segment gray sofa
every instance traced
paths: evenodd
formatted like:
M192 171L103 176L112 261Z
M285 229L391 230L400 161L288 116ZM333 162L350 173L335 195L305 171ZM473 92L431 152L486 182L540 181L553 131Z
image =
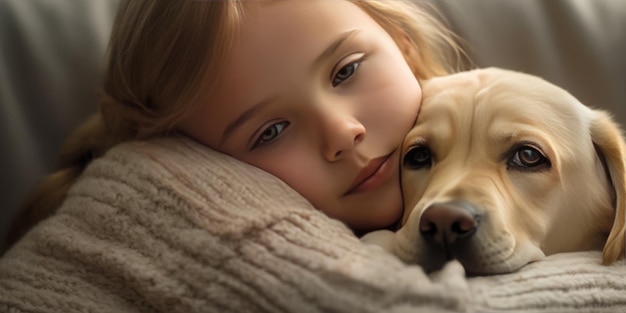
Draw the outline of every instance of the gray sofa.
M0 156L1 175L0 240L4 240L7 229L20 201L39 179L54 167L55 156L64 138L90 113L96 109L100 71L117 0L0 0L0 145L6 149ZM429 0L437 7L454 30L467 41L470 54L478 67L495 66L523 71L541 76L567 89L589 106L606 109L614 113L620 123L626 125L626 19L626 0Z

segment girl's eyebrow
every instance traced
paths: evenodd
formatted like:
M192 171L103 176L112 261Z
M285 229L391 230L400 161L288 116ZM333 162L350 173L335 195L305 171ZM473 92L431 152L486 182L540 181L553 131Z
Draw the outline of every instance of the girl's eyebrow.
M330 58L328 57L332 56L343 43L360 32L360 30L353 30L342 33L338 39L337 39L322 52L316 59L314 63L315 66L325 59Z
M264 107L268 106L275 98L269 98L259 102L255 104L245 111L234 120L227 125L221 137L219 145L222 146L225 141L234 131L236 129L255 116L257 112L261 111Z

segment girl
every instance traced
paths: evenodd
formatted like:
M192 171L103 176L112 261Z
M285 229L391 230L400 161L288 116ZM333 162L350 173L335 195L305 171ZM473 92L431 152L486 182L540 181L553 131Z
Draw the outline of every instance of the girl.
M125 141L146 139L181 132L205 145L263 169L283 180L323 212L342 221L358 233L392 226L401 215L402 203L399 182L399 146L417 116L421 95L419 80L461 69L463 54L452 33L426 12L409 1L316 1L123 1L112 31L99 115L86 122L68 141L61 154L61 169L49 177L27 202L9 238L12 243L38 221L52 214L64 199L66 192L90 161L104 154L110 147Z
M419 80L454 71L462 54L449 32L431 16L408 1L276 0L247 1L129 0L121 3L112 32L99 113L76 131L64 148L61 169L49 177L27 205L25 222L15 239L40 219L51 216L27 233L0 261L0 311L213 312L376 312L393 308L422 307L458 310L468 291L451 284L462 278L462 267L453 268L454 277L435 284L415 267L404 267L392 256L362 245L342 226L318 212L324 212L358 233L392 226L403 214L399 175L400 144L417 117L421 96ZM245 173L241 166L211 153L174 144L123 145L128 142L171 136L182 140L177 133L276 175L312 203L317 212L276 182ZM215 177L208 186L202 177Z

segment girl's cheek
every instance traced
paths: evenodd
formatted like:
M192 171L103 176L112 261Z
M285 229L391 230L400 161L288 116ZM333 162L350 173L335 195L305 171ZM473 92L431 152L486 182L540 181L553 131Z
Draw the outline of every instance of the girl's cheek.
M289 145L286 144L272 151L268 151L262 156L251 162L256 166L266 171L279 178L301 193L303 193L312 186L323 185L328 183L321 180L319 176L323 172L318 165L320 161L314 157L321 153L313 151L313 143L305 138L289 138Z

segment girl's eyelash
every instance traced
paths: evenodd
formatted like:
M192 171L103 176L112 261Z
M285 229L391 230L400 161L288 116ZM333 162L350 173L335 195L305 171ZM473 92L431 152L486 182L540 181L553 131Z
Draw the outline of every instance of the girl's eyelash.
M291 123L287 121L282 121L275 123L271 124L270 126L262 130L261 134L257 138L251 148L251 150L261 147L272 142L278 138L282 133Z
M357 59L342 66L331 78L331 83L333 87L336 87L352 77L352 75L356 72L363 61L364 53L360 53L356 55Z

